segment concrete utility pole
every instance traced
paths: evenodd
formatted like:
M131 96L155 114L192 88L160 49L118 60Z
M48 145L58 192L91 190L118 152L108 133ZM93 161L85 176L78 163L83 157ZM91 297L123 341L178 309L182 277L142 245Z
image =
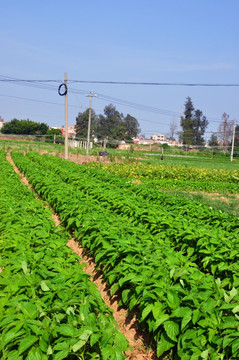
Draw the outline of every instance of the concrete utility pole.
M68 160L68 97L67 92L66 90L65 99L65 159ZM65 73L64 83L67 91L67 73Z
M234 147L235 135L236 121L236 120L234 120L233 134L232 143L231 155L231 159L230 159L232 162L233 158Z
M92 92L90 92L90 94L85 95L89 97L90 97L90 103L89 112L88 129L87 140L86 155L89 155L90 139L91 122L91 118L92 104L92 97L97 97L97 95Z

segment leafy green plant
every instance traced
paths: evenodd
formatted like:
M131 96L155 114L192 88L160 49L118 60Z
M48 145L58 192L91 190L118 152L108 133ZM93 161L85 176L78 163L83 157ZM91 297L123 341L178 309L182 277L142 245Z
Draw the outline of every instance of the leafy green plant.
M25 157L19 153L11 154L18 167L25 173L36 190L59 214L63 223L72 231L85 248L90 250L105 279L111 287L111 293L120 295L122 304L135 311L143 329L150 331L157 344L157 353L158 357L172 348L181 359L237 359L239 355L238 338L238 328L239 296L237 290L239 282L238 271L238 219L232 219L226 214L222 214L199 204L162 193L146 186L136 186L130 181L110 175L101 170L75 165L66 161L47 156L42 157L36 154L29 154Z
M0 355L1 359L57 359L107 359L111 358L116 360L125 358L124 354L128 346L126 339L118 330L110 309L106 306L94 284L90 281L89 276L83 270L83 265L79 265L79 259L66 245L69 235L55 226L51 216L50 210L46 209L34 198L33 193L24 186L10 164L6 160L5 152L0 151L0 164L1 168L0 181L0 242L1 246L0 259L0 267L2 271L0 277Z

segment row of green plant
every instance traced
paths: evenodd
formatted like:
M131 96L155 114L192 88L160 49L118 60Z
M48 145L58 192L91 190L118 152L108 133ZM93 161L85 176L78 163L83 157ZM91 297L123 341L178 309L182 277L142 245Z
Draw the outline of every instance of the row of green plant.
M204 180L188 180L166 179L162 179L158 180L157 179L153 180L143 180L144 183L148 185L159 189L168 190L174 190L174 189L186 191L208 192L209 193L235 194L239 193L239 184L236 184L222 181L220 182Z
M0 358L11 360L26 360L97 359L125 359L124 354L128 346L124 335L119 332L111 311L104 303L99 292L79 263L79 258L66 245L69 235L61 229L57 228L51 218L52 212L48 209L43 208L40 202L34 198L32 191L22 184L19 177L14 171L12 166L6 159L6 154L0 150L0 242L1 246L0 257L0 315Z
M174 197L158 191L142 184L139 186L135 184L133 180L123 178L105 171L100 168L92 168L85 165L80 165L58 158L45 154L42 156L36 153L28 153L27 155L31 160L41 164L41 165L50 169L58 175L65 181L78 188L82 188L90 192L92 197L97 196L105 202L112 202L112 198L115 202L120 203L119 208L125 209L129 208L132 210L133 202L136 207L135 197L140 201L141 206L145 209L154 207L152 213L156 214L158 210L172 213L172 206L177 215L181 214L184 218L188 217L191 223L194 218L197 222L201 219L203 226L207 223L215 228L219 227L230 232L234 230L237 226L239 221L234 218L231 222L231 217L224 213L214 211L210 208L199 203L191 202L178 196ZM236 220L236 225L233 224Z
M99 167L111 173L113 173L119 176L133 178L154 186L169 189L172 187L180 189L191 190L215 192L239 193L239 170L210 169L193 167L165 165L154 165L137 163L131 164L121 164L119 163L113 164L91 163L90 166L95 167Z
M230 214L238 218L239 218L239 212L238 195L236 194L219 194L221 193L212 194L204 192L188 192L181 190L174 190L173 188L168 190L163 190L172 195L176 195L181 197L187 199L199 202L212 208L216 210Z
M230 216L213 211L206 206L204 206L155 192L147 191L147 187L141 187L139 192L137 186L128 184L125 189L124 181L111 177L111 186L101 180L102 174L105 181L105 174L100 171L68 162L62 159L57 159L47 155L41 156L37 154L28 154L27 156L39 163L45 168L49 168L57 174L66 182L83 191L92 198L103 203L104 207L119 214L125 214L137 226L140 224L144 224L151 234L159 234L160 237L170 239L171 243L176 249L181 248L186 253L190 252L192 260L198 264L200 270L210 272L215 275L221 277L227 277L231 284L234 282L233 275L237 273L237 266L239 245L237 239L239 232L239 220ZM146 195L146 199L141 196L140 192ZM95 175L92 181L90 173ZM207 256L214 251L215 255ZM114 186L113 180L115 180L117 187ZM137 194L137 203L135 200L135 194ZM119 190L119 182L121 182L121 187ZM152 200L149 202L149 195ZM159 208L159 204L164 205Z
M227 239L226 229L229 225L217 227L225 237L223 245L216 246L223 238L217 238L217 232L210 238L206 238L206 233L201 229L197 229L196 222L188 234L189 220L184 223L185 229L179 236L179 242L175 238L177 226L170 233L173 220L177 220L176 215L158 213L159 217L144 210L146 202L150 207L150 199L154 197L146 187L138 188L138 194L132 194L135 204L131 198L128 209L122 210L125 204L121 203L121 212L117 204L119 200L115 198L116 212L106 199L91 193L87 185L92 180L82 175L82 185L74 183L69 172L69 183L60 178L52 169L39 161L30 160L34 155L23 156L19 153L14 153L13 158L21 170L27 175L37 192L49 202L60 215L62 220L84 246L90 249L95 258L96 263L101 266L104 278L111 287L111 292L121 294L121 303L127 305L130 310L135 309L143 329L150 331L157 344L157 355L159 356L169 349L175 349L175 358L190 359L236 359L239 354L238 324L239 300L236 288L238 284L237 271L230 269L232 276L227 279L226 272L219 265L223 262L222 247L233 238ZM209 271L201 271L199 264L193 257L194 247L208 241L207 258L216 253L212 262L217 261L217 266L221 279L213 274L213 267L209 265ZM171 201L171 212L177 199L162 194L169 211ZM108 187L112 186L111 198L113 203L116 189L123 180L119 179L116 187L113 181ZM211 222L217 223L220 219L220 214L211 212ZM130 188L136 190L136 186L125 181L124 191ZM70 165L62 160L62 169L66 165L68 171ZM236 269L237 261L232 252L233 261ZM190 203L188 203L188 209L182 213L190 213ZM75 182L80 176L80 172L75 174ZM177 225L184 219L179 215ZM200 212L206 219L209 213ZM108 175L101 174L104 182ZM96 172L96 168L87 171ZM185 240L182 247L181 239ZM100 191L100 185L95 187ZM164 206L163 202L157 206ZM199 226L203 227L203 220ZM235 222L230 229L236 226ZM233 246L237 246L234 240Z

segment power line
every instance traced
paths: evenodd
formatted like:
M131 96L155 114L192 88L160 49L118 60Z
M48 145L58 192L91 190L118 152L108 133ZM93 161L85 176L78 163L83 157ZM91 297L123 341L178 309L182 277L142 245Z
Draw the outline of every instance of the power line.
M44 103L52 105L64 106L64 104L52 102L36 99L23 97L22 97L10 95L0 94L0 96L5 97L18 99L23 100L31 101L35 102ZM79 108L79 106L75 105L68 105L71 107Z
M126 100L112 97L107 95L99 94L99 99L105 101L109 101L118 104L136 109L154 113L161 115L175 117L180 118L180 113L175 111L157 108L142 104L140 104ZM1 75L0 81L13 83L19 85L34 87L47 90L51 90L56 91L55 85L48 84L53 82L58 83L62 83L61 80L48 79L44 80L42 79L38 80L30 79L19 79L12 77ZM96 81L74 80L69 80L68 83L93 83L97 84L101 83L110 84L140 85L170 85L175 86L179 85L186 86L239 86L239 84L208 84L186 83L165 83L133 82L102 81ZM85 95L86 91L77 89L69 88L70 93L77 94ZM210 122L221 123L221 120L213 118L207 117ZM39 100L28 99L31 101L37 101ZM73 107L78 107L75 105L70 105ZM50 103L49 101L45 103Z
M72 83L77 83L98 84L107 84L128 85L136 85L157 86L190 86L211 87L239 87L239 84L235 83L236 84L224 83L179 83L159 82L137 82L117 81L106 81L86 80L71 80Z
M214 87L239 87L239 84L235 83L185 83L179 82L181 83L171 82L144 82L122 81L113 81L91 80L76 80L73 79L68 82L75 83L98 84L103 84L126 85L132 85L155 86L185 86ZM62 80L56 79L19 79L0 75L4 79L0 79L0 81L5 82L15 82L38 83L47 83L58 82L56 83L62 82Z

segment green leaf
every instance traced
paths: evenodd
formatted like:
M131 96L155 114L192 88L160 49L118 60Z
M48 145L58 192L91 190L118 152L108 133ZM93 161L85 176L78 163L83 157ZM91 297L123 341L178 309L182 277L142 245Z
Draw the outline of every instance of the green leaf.
M237 340L233 341L232 346L232 354L235 355L235 354L239 355L238 351L239 347L239 339L235 339Z
M69 353L69 350L67 349L65 350L60 351L53 355L53 359L56 360L61 360L66 359Z
M37 336L29 335L27 337L22 340L21 340L18 350L18 355L21 355L22 354L29 348L37 341L38 341L38 337Z
M75 353L76 352L85 345L89 338L92 333L92 331L90 330L85 330L83 334L79 337L79 341L73 345L72 349Z
M121 332L117 332L114 339L114 344L116 344L122 351L126 351L128 347L128 342L124 334L120 333Z
M47 353L48 345L48 341L47 343L41 335L39 342L39 346L42 352L43 351L45 353Z
M41 281L40 285L43 292L44 291L48 291L51 289L46 285L45 281Z
M28 270L26 261L22 261L21 266L25 275L28 274L29 274L29 270Z
M43 356L41 355L43 355L39 348L37 348L33 347L29 352L26 358L26 360L42 360Z
M234 307L232 311L234 314L239 312L239 305L238 305Z
M179 300L178 294L173 290L169 290L167 293L168 303L171 308L176 309L179 305L180 301Z
M153 306L152 313L153 311L153 315L155 319L156 321L160 315L162 311L162 304L159 302L155 302Z
M23 313L27 318L34 319L37 317L38 312L36 307L33 303L29 302L22 302L21 304L20 302L21 308L21 309Z
M73 327L67 324L63 324L55 327L55 331L60 334L66 336L73 337L75 336L75 332Z
M101 336L101 334L92 334L90 338L90 346L92 347L100 340Z
M53 354L53 350L51 345L49 345L47 349L47 355L52 355Z
M201 354L201 358L204 360L208 360L209 358L209 351L207 350L203 351Z
M138 298L134 295L133 295L128 306L128 307L130 311L136 306L138 302Z
M123 291L122 294L122 300L124 304L127 304L128 300L128 294L130 293L130 289L127 289Z
M197 323L200 317L200 313L199 309L195 309L194 311L193 309L193 316L192 321L194 325Z
M181 330L183 330L190 321L192 317L192 310L190 309L188 309L188 311L184 316L181 323Z
M224 348L233 341L233 336L232 338L229 334L229 336L224 337L223 342L223 348Z
M166 332L168 337L174 341L177 341L177 336L179 333L179 327L178 323L169 320L164 323L164 328Z
M57 350L65 350L69 348L69 342L65 341L58 343L54 346L54 351Z
M174 343L170 338L168 338L166 334L161 334L161 336L160 340L157 344L157 357L159 357L165 353L167 351L175 345L175 341Z
M150 304L148 305L143 309L142 313L141 320L144 320L149 314L152 310L153 308L153 304Z
M12 350L14 351L10 351L7 356L7 359L10 360L17 360L15 359L19 360L22 360L23 358L22 356L18 355L18 351L16 350Z
M215 329L209 328L208 333L208 337L210 343L217 332Z
M230 296L232 300L237 294L237 292L236 288L233 287L231 291L230 292Z
M183 318L185 316L190 312L192 313L192 310L188 307L181 307L177 308L177 309L173 311L172 316L175 317Z
M23 330L18 331L19 328L14 328L12 329L3 335L2 336L2 342L1 347L4 346L10 342L14 339L21 336L21 335L25 334L25 331Z
M169 319L169 315L168 314L164 314L160 316L156 321L153 327L154 332L162 323L163 323Z

